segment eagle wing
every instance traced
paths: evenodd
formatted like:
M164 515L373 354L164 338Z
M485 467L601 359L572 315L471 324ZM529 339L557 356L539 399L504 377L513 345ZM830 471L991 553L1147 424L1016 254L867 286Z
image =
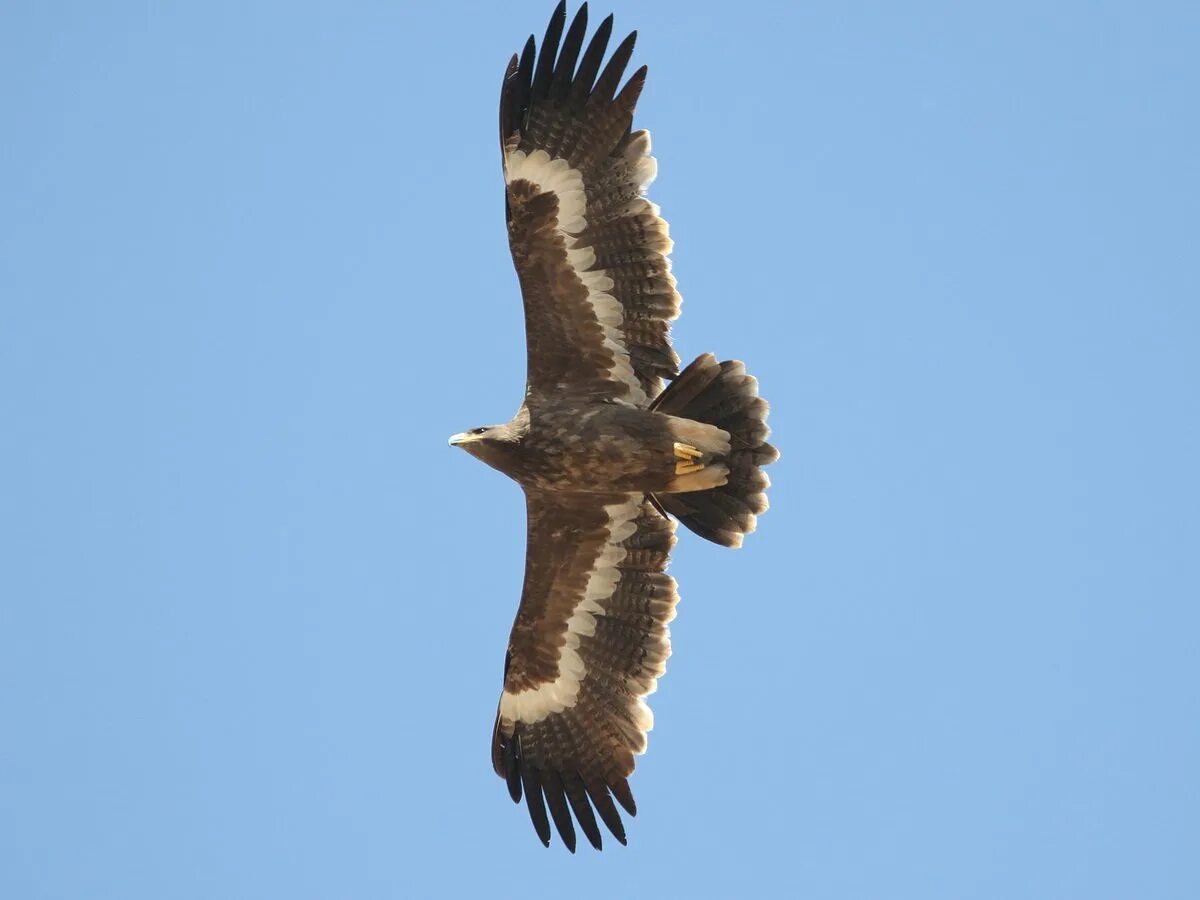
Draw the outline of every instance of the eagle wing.
M627 781L634 768L634 755L644 752L653 718L643 698L654 690L670 652L668 625L678 601L675 580L665 573L674 540L675 522L661 515L642 494L593 494L527 491L528 536L523 594L506 655L504 684L493 735L492 762L516 803L524 796L536 832L547 847L550 839L548 810L564 843L574 852L575 834L569 807L594 848L602 847L596 813L622 845L626 836L613 797L632 815L637 811Z
M583 51L587 17L584 4L564 36L565 3L560 3L550 21L539 56L532 35L520 56L512 56L504 78L499 111L510 247L524 298L527 347L527 390L536 396L567 392L644 406L662 390L662 379L678 375L679 359L670 343L669 322L679 315L680 301L667 257L673 244L657 206L642 196L656 172L648 131L630 131L635 108L647 71L644 65L616 92L635 44L636 31L620 43L601 73L600 68L612 30L612 16L605 19Z

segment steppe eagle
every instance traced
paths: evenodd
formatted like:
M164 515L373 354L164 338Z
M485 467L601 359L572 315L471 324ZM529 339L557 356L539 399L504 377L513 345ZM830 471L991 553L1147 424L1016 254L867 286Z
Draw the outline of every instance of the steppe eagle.
M597 816L622 845L627 840L617 803L631 816L637 810L627 781L653 722L644 698L654 690L670 652L668 625L676 613L676 582L666 571L677 520L702 537L725 546L738 547L767 507L765 466L779 456L768 441L767 406L742 363L703 355L680 372L668 325L680 312L680 299L667 257L672 247L667 224L643 193L657 171L647 131L632 129L634 110L648 70L643 66L621 85L637 32L623 39L602 67L614 23L606 17L585 47L586 4L567 28L565 3L558 4L538 53L532 35L504 72L500 104L500 133L509 242L525 306L528 389L512 421L454 435L449 441L521 483L527 502L527 548L523 592L505 657L503 687L493 732L492 763L516 802L524 796L536 834L549 846L552 820L566 847L575 851L575 820L597 850L602 842Z

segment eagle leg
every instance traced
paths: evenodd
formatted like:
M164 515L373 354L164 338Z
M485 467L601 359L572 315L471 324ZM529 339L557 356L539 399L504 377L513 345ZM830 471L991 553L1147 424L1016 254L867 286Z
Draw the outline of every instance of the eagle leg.
M675 475L684 475L700 471L705 468L705 464L701 459L703 455L702 451L691 445L675 441L674 445Z

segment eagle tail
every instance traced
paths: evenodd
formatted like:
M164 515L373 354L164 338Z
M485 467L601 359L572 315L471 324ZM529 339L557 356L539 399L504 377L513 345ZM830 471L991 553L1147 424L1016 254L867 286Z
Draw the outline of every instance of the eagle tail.
M728 469L728 480L722 485L705 490L682 493L660 493L655 495L655 502L697 535L727 547L741 547L744 535L755 530L757 517L768 509L766 490L770 482L762 467L779 458L779 451L767 441L770 431L766 423L769 408L767 402L758 396L757 379L747 374L741 361L719 361L711 354L704 354L691 363L655 400L650 408L662 413L716 426L729 434L731 449L722 461Z

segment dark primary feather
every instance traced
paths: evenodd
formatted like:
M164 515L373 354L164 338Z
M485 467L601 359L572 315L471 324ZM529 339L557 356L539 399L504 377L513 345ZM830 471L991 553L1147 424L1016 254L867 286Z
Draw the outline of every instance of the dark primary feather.
M601 23L590 42L576 73L571 89L571 98L574 103L581 103L591 91L610 38L613 26L613 17L610 13Z
M565 790L562 780L554 770L547 770L542 775L544 793L556 828L565 845L570 852L574 853L576 848L576 838L572 818L568 808Z
M612 785L613 793L617 800L630 816L636 816L636 804L629 788L628 783L625 779L621 779Z
M588 796L592 803L596 812L609 830L622 845L626 845L626 837L622 821L609 793L607 785L601 781L595 780L585 783Z
M549 846L550 836L550 828L543 799L542 789L538 770L533 766L522 766L521 775L528 811L536 833L544 846Z
M504 774L511 798L514 802L519 803L522 796L522 782L519 762L517 756L517 741L510 741L503 744L494 736L495 745L502 747L503 755Z
M500 140L502 148L508 136L524 127L530 100L532 71L536 48L535 39L531 35L524 46L520 56L514 55L507 68L502 85L500 112Z
M533 100L540 100L546 97L557 51L566 16L565 0L561 0L550 20L542 44L542 51L537 63L533 79L531 94Z
M593 847L598 850L602 850L602 838L590 805L587 798L587 793L580 776L576 773L564 777L565 790L572 809L582 829Z
M566 97L570 89L576 63L582 47L582 43L587 24L587 6L583 3L572 23L563 42L554 71L548 96L553 100L561 100Z
M631 57L637 37L637 32L633 31L618 46L614 52L599 79L592 89L589 103L600 104L611 102L618 84ZM644 66L639 72L643 79L647 70Z

